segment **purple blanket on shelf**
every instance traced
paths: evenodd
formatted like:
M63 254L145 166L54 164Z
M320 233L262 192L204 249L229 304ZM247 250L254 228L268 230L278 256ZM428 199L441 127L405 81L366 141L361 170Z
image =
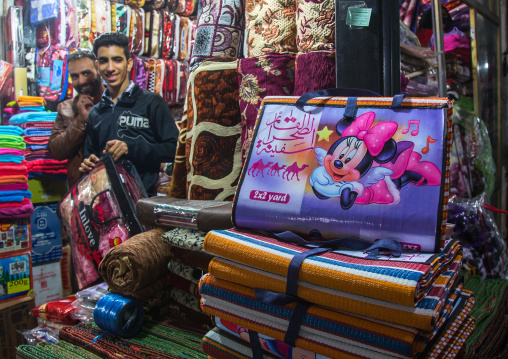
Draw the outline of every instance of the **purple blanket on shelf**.
M305 53L300 53L297 55L296 62L295 86L294 95L296 96L300 96L308 92L337 87L336 85L335 51L320 51Z
M238 65L239 98L241 117L242 135L241 139L242 143L242 161L244 161L248 150L250 146L251 138L253 134L257 116L263 98L267 96L289 96L293 95L295 82L295 54L285 54L271 53L259 57L243 58L239 60Z

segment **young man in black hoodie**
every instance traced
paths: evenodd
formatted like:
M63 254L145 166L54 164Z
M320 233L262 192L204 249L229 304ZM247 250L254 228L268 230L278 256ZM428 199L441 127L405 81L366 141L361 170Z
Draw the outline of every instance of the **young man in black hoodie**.
M131 161L137 169L148 195L155 195L155 185L157 181L161 163L173 162L176 149L178 130L167 105L159 95L143 90L128 78L133 65L133 61L128 51L128 39L125 35L118 33L108 33L100 36L94 42L93 50L97 58L98 69L107 86L100 103L94 106L89 114L84 152L85 158L80 167L80 172L87 172L94 168L95 164L103 153L110 153L115 161L123 157Z

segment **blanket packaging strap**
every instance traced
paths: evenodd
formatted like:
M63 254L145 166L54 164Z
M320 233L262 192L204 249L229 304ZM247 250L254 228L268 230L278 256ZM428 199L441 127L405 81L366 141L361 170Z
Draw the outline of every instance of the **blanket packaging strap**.
M445 98L405 98L399 105L390 97L319 97L308 101L304 108L295 106L299 97L268 97L263 100L249 154L236 192L233 210L233 223L239 227L270 231L290 231L306 236L317 230L323 238L352 237L374 242L383 238L396 239L407 249L431 252L439 251L445 236L448 196L449 158L452 140L452 103Z

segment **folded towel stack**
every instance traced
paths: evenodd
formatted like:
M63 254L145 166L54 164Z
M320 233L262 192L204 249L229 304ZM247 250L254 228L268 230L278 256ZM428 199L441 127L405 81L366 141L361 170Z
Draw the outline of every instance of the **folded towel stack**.
M0 126L0 218L22 218L30 216L33 212L33 206L30 200L32 194L28 190L28 174L27 163L24 157L25 144L22 137L23 131L21 128L14 126Z

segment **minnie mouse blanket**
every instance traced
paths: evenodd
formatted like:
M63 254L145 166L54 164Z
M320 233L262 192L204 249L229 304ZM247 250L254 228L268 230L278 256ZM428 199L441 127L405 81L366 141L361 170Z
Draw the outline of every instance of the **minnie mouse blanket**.
M90 173L85 176L67 193L58 206L58 212L70 240L74 266L80 290L89 286L101 279L98 270L99 265L109 249L125 241L133 235L143 232L144 228L138 220L135 214L135 203L140 199L147 196L135 169L127 160L121 163L115 163L110 154L105 154Z
M448 195L448 169L451 144L451 125L452 103L443 98L407 98L393 106L393 98L338 97L318 98L308 101L303 109L296 107L297 97L268 97L263 100L249 154L235 196L233 219L235 226L273 231L292 231L304 236L317 231L326 239L341 237L353 237L373 242L379 239L395 239L408 249L433 252L439 249L445 233Z

